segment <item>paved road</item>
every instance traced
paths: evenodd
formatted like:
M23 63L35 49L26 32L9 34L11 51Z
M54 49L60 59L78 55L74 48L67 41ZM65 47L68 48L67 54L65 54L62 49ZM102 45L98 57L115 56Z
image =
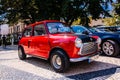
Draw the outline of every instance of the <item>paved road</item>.
M51 67L49 63L49 62L42 60L37 58L29 57L25 60L23 61L19 60L17 54L17 46L10 46L5 49L2 49L0 46L0 80L89 80L87 79L94 80L120 80L120 57L114 57L100 56L98 59L91 63L84 62L76 63L71 63L69 70L65 73L58 73L54 72L54 71Z

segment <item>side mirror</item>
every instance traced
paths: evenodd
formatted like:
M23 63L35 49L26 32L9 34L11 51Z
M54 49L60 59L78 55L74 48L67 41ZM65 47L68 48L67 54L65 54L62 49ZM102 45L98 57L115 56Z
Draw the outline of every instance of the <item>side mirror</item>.
M21 34L19 34L18 39L19 40L24 36Z
M87 31L83 31L82 34L89 35L89 32Z

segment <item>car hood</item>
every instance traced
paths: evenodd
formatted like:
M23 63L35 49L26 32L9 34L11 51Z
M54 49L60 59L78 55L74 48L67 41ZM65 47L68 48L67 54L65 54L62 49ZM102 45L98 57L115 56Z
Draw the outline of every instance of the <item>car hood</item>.
M51 37L53 38L57 38L55 39L62 38L60 39L67 38L65 39L69 38L67 39L71 38L72 40L72 38L76 39L77 37L81 39L83 43L96 41L96 40L88 35L80 34L52 34Z
M92 42L96 41L96 40L88 35L82 34L73 34L76 36L81 39L83 43L90 42Z

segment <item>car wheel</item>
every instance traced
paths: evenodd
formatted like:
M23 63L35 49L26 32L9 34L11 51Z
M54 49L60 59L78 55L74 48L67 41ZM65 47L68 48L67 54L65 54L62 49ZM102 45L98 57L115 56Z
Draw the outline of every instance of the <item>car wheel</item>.
M18 56L20 60L22 60L26 59L26 55L23 48L21 47L19 47L18 50Z
M67 57L64 53L63 51L57 50L58 51L54 51L51 56L50 61L51 65L56 72L63 72L67 70L69 66L69 61Z
M111 40L106 40L108 41L103 42L102 46L102 50L105 55L110 56L117 56L119 53L119 46L116 42Z

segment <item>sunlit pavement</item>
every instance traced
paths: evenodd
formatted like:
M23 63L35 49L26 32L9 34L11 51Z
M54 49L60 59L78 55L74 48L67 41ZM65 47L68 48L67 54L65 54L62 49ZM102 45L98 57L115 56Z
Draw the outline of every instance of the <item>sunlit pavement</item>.
M2 49L4 48L0 47L0 80L50 80L48 79L55 80L89 80L87 79L94 80L120 80L120 57L111 57L103 56L101 55L98 59L91 63L84 62L76 63L71 63L69 70L65 73L58 73L54 72L54 71L51 67L49 63L49 62L36 58L30 57L29 56L26 60L22 61L18 59L17 50L17 46L15 45L13 46L7 46L6 49Z

